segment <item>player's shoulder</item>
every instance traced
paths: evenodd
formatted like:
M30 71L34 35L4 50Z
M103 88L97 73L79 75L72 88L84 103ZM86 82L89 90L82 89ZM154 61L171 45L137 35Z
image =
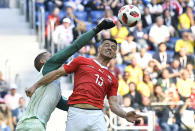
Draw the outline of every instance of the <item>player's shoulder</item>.
M91 58L87 58L82 56L79 56L75 58L72 60L78 63L84 63L82 64L87 63L91 63L92 59Z
M81 56L79 56L74 59L76 60L82 60L87 61L85 60L90 60L90 58L88 58Z

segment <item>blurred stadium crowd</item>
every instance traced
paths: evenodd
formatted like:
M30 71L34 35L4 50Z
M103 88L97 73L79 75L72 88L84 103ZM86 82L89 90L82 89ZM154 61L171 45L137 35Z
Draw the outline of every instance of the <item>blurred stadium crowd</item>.
M195 0L36 0L36 24L38 28L38 11L41 6L45 11L45 47L48 51L52 51L51 40L54 44L55 52L69 45L82 34L91 29L104 18L109 18L117 23L115 27L109 30L105 30L99 33L95 38L91 40L89 44L76 53L74 57L81 56L93 58L96 55L98 46L103 38L113 38L117 40L118 44L118 50L116 59L113 59L108 66L110 71L118 78L119 84L118 93L121 105L127 110L133 108L138 111L147 112L151 110L155 111L156 117L156 127L155 131L195 131L195 56L194 52L195 46ZM20 116L25 109L25 99L16 93L16 86L8 83L2 79L2 73L0 73L0 87L1 101L0 112L0 130L4 131L9 131L9 128L13 130ZM132 4L137 6L141 10L142 18L135 27L129 28L122 26L117 19L117 14L119 9L125 4ZM140 117L140 121L137 125L143 126L148 124L146 119ZM132 124L120 119L118 125L127 126ZM108 106L105 103L105 108Z

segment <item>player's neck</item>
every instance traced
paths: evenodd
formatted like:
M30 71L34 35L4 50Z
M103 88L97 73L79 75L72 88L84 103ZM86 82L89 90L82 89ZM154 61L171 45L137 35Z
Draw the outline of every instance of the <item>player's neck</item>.
M103 59L99 56L100 57L96 57L95 60L99 62L102 66L106 66L106 68L110 60L107 60Z

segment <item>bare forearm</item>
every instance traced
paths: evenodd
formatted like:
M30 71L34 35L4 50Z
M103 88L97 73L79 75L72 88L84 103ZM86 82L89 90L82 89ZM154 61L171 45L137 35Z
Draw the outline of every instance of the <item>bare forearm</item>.
M36 83L35 84L34 86L36 89L40 87L41 86L46 85L52 82L60 77L62 75L57 71L56 70L51 72L46 75Z
M122 108L120 105L110 105L111 111L117 115L123 118L125 118L126 114L126 113Z
M126 113L118 103L118 97L116 96L111 96L109 99L109 104L112 112L119 116L123 118L125 118L126 114Z

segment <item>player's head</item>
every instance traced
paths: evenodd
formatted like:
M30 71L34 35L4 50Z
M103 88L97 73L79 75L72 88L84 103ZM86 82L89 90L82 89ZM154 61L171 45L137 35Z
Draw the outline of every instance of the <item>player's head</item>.
M112 39L104 39L101 43L101 44L98 49L98 56L100 56L105 59L108 60L110 60L116 57L117 45L117 44L116 40Z
M40 71L42 67L51 56L51 54L47 52L42 52L44 53L40 53L35 59L34 62L34 66L36 69L36 70L40 72Z

